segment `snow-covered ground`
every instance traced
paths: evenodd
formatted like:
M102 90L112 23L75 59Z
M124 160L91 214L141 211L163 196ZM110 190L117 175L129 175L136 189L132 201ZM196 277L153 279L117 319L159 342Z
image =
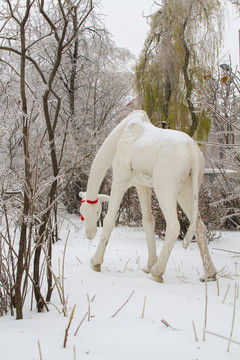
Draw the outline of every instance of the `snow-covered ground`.
M0 360L33 360L41 359L39 348L40 347L43 360L68 360L72 359L105 360L177 360L240 359L240 345L231 342L230 351L227 353L228 341L214 335L206 334L206 338L203 342L206 295L205 284L199 281L203 273L200 255L196 243L191 243L188 249L184 250L180 241L177 241L168 264L163 284L155 282L151 276L144 273L141 269L147 263L147 250L144 233L141 228L117 227L112 234L101 273L94 272L90 267L89 261L95 250L100 236L101 228L92 243L87 240L79 217L71 217L71 223L65 222L61 235L62 240L54 245L54 269L57 274L62 265L65 240L70 229L65 260L65 294L67 301L68 318L58 312L62 308L55 288L48 313L39 313L30 310L30 293L26 303L24 313L24 320L17 320L9 315L0 318ZM233 317L235 285L240 283L240 256L221 250L240 251L240 233L232 232L224 232L220 238L209 245L212 258L218 270L224 268L222 272L223 277L219 277L219 296L217 282L207 283L207 330L229 338L231 331ZM240 343L240 301L238 296L236 303L235 321L232 339ZM63 348L64 338L70 315L75 304L76 308L68 334L66 348ZM90 301L90 322L87 315L75 336L74 333L88 310L88 297ZM158 252L161 248L162 241L157 239ZM196 341L193 329L193 321L195 326L198 340ZM163 319L172 326L166 326L162 321ZM223 302L229 284L230 288ZM112 317L122 306L122 310ZM145 298L145 311L143 315L144 300Z

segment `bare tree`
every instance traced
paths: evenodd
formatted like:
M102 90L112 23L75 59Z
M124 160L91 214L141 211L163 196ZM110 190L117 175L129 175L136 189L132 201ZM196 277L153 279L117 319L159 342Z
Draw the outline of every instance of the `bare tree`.
M99 145L99 141L121 118L120 112L129 99L130 77L125 64L132 58L127 51L118 50L110 40L107 32L94 13L92 1L88 0L72 1L53 1L35 0L22 2L5 0L0 9L1 18L0 47L0 64L2 76L0 84L0 99L2 132L0 152L4 165L1 169L1 212L3 224L1 231L2 246L1 259L1 270L6 269L9 276L8 296L10 307L16 305L16 318L22 318L23 305L31 283L33 287L38 311L48 307L54 285L58 288L52 267L52 244L58 240L58 206L59 202L83 167L86 174L91 154ZM46 294L42 293L43 267L46 267ZM29 272L33 264L33 275Z
M20 235L17 259L16 280L14 286L14 300L17 320L23 317L22 311L28 279L32 280L38 311L47 306L46 301L50 300L52 289L51 275L48 271L48 282L49 286L47 299L41 294L40 283L40 259L42 247L47 241L49 261L51 261L51 250L52 238L56 224L56 220L54 216L54 207L59 195L59 180L62 176L59 148L59 128L61 105L61 96L57 93L56 82L57 74L65 52L71 44L93 9L92 1L75 1L76 6L82 7L81 17L74 28L70 28L72 1L60 1L56 4L50 1L47 5L44 0L27 0L23 6L20 2L5 0L1 10L2 19L4 19L1 31L2 43L0 47L0 51L10 53L16 57L15 65L2 58L2 61L10 67L19 78L19 110L21 114L21 145L23 157L23 165L24 171L16 171L19 182L23 192L23 200L22 213L20 219ZM38 16L42 20L42 33L40 37L36 35L31 22ZM48 46L49 58L42 59L39 50ZM34 267L33 278L29 275L30 259L34 256ZM36 124L37 118L41 123L41 132ZM32 241L35 237L35 244L32 250ZM43 183L44 174L48 175ZM34 139L38 139L37 143L33 144ZM34 78L35 88L33 86L33 76ZM47 140L48 148L44 144ZM51 174L48 172L51 167ZM45 169L41 167L45 164Z
M221 64L219 71L215 72L214 76L206 76L202 88L198 90L198 95L199 103L211 114L212 122L210 135L208 141L204 143L210 164L221 173L217 178L219 184L223 193L223 197L219 203L224 203L228 213L222 217L222 222L228 224L228 227L239 228L240 222L240 185L238 177L229 171L239 172L240 164L240 153L239 149L240 137L240 81L239 72L234 72L229 64Z
M110 36L99 18L93 12L89 20L92 26L86 26L79 32L77 37L66 53L60 67L58 85L62 90L64 94L63 98L65 114L64 113L66 127L68 127L68 132L72 138L71 147L78 149L78 153L83 160L74 167L73 173L68 188L64 197L64 202L70 212L79 212L79 201L78 194L80 190L85 190L87 178L93 157L103 140L116 124L122 119L126 104L130 101L131 97L132 81L133 74L130 70L130 64L134 57L126 49L118 49L115 44L111 41ZM72 17L72 27L75 27L74 22L79 15L74 8L74 13ZM72 151L67 158L65 151L63 160L66 164L72 157Z

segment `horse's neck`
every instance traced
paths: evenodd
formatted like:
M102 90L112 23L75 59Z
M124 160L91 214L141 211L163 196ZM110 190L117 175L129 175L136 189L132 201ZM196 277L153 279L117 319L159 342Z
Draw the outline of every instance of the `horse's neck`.
M110 167L117 150L117 145L120 138L128 122L126 118L114 129L106 139L100 148L96 155L92 165L88 181L87 189L87 193L86 195L88 200L92 200L93 201L97 199L98 194L100 186L107 171Z
M87 192L86 196L88 200L92 200L92 201L96 200L98 195L99 189L100 187L106 172L111 165L111 162L108 155L107 148L109 147L103 146L99 150L92 164L87 187ZM111 149L108 150L111 151Z

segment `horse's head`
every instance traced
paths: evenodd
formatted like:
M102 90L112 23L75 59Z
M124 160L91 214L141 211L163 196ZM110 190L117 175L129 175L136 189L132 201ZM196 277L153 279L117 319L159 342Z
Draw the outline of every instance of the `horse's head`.
M109 196L107 195L99 194L97 199L95 201L91 201L86 198L86 192L80 192L79 195L82 199L81 205L80 208L80 212L82 220L85 220L85 233L88 239L90 240L94 238L96 234L97 230L97 221L98 221L101 214L102 208L102 207L101 203L105 201L109 201Z

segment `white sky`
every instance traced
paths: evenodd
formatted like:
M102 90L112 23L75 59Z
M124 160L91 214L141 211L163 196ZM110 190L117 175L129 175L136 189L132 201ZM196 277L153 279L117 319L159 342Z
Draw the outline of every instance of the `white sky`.
M229 62L229 55L226 54L230 54L233 66L238 66L238 70L240 69L239 40L240 21L240 17L237 13L235 9L232 5L228 5L228 11L226 12L225 27L224 45L223 54L227 56L224 57L225 60L226 58L226 62Z
M143 13L146 16L154 11L152 6L153 2L152 0L101 0L102 8L102 13L106 15L105 20L105 24L107 29L111 32L114 37L113 39L117 46L126 48L130 50L134 55L138 56L143 47L147 32L148 32L149 28L147 24L147 19L143 17Z
M110 31L117 46L127 48L135 55L138 56L143 47L145 38L149 28L147 24L147 19L142 16L144 15L148 15L157 8L152 6L154 0L101 0L102 8L102 13L106 15L105 20L106 27ZM225 36L222 62L229 62L228 52L231 54L232 62L234 66L239 65L238 31L240 28L240 18L237 18L236 12L232 9L230 9L227 14L227 19L225 25Z

